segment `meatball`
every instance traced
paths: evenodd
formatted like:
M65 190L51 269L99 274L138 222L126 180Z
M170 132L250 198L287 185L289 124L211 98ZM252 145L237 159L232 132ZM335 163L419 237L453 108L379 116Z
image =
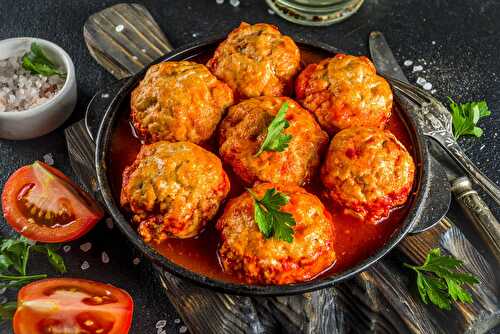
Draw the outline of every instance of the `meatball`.
M131 211L133 222L138 224L138 232L146 242L153 241L158 243L170 237L185 238L196 236L210 219L214 217L221 203L229 192L230 184L227 176L218 157L202 148L190 142L179 142L173 143L161 141L156 143L143 146L133 164L124 170L121 196L121 205Z
M412 188L415 168L412 157L392 133L376 128L354 127L340 131L332 139L326 159L321 169L321 178L329 196L334 203L344 208L346 212L372 223L380 220L389 214L390 209L405 203Z
M327 146L328 136L319 126L312 115L290 98L282 97L259 97L246 100L230 108L228 114L220 125L219 150L222 159L231 166L236 174L248 184L252 184L256 181L261 181L302 185L309 181L319 165L321 157ZM285 101L289 104L285 117L290 127L284 129L283 134L291 136L291 140L283 151L265 151L260 154L256 155L268 133L267 128Z
M389 85L386 80L376 74L375 67L367 57L360 57L338 54L334 57L325 59L318 64L311 64L298 76L296 83L296 96L304 107L315 114L321 126L332 134L342 129L357 126L378 127L383 128L391 114L393 96Z
M178 141L189 141L195 143L202 143L211 137L221 119L226 108L233 104L233 94L230 87L216 78L204 65L189 61L169 61L150 66L144 78L131 94L131 118L139 137L149 143L164 140L173 142Z
M290 37L282 35L276 26L261 23L253 25L243 23L230 33L225 41L220 44L207 65L212 72L231 87L240 98L245 98L261 96L278 96L285 95L292 90L292 80L300 69L300 52L297 46Z
M283 241L274 237L266 238L259 229L254 219L254 200L248 192L230 200L216 225L221 237L221 243L219 247L219 256L224 270L251 284L285 284L304 281L311 279L323 272L333 264L336 257L333 249L334 233L332 218L319 199L298 186L288 185L287 186L268 183L261 183L251 190L258 198L262 198L267 190L273 188L287 196L290 200L280 210L291 214L296 222L292 242Z

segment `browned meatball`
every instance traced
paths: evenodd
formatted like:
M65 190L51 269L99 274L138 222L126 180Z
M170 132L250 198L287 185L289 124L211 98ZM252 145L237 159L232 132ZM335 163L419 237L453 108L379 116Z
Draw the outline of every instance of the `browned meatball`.
M282 35L275 26L261 23L252 25L241 23L241 25L230 33L226 40L222 42L216 50L213 57L207 64L210 70L220 79L228 84L240 98L255 97L264 95L269 96L277 96L286 95L292 88L292 81L300 68L300 51L294 42L290 37Z
M131 118L139 136L148 142L153 142L161 140L173 141L189 141L195 143L200 143L210 138L223 115L226 108L233 104L233 94L231 89L224 83L218 80L204 65L189 61L169 61L150 66L144 78L131 94Z
M180 142L172 143L161 141L150 145L143 146L133 164L125 169L123 176L123 183L121 193L121 205L133 212L133 222L139 224L139 233L145 241L160 242L169 237L184 238L192 237L198 234L209 220L214 217L221 203L228 193L230 186L229 180L218 157L202 148L190 142Z
M251 284L284 284L304 281L314 278L332 265L335 260L335 253L333 249L334 231L331 216L317 197L296 186L286 186L267 183L256 185L252 190L258 198L262 198L268 189L274 188L288 196L289 200L280 210L291 214L295 220L293 240L291 243L277 239L273 236L267 239L260 231L254 219L254 201L250 194L246 192L238 197L230 200L216 226L221 235L221 244L219 248L219 254L224 270L236 275L241 279Z
M415 168L412 157L392 133L375 128L354 127L338 132L331 142L326 160L321 170L321 178L329 196L335 204L345 208L347 212L364 219L369 222L375 222L385 217L389 214L390 209L405 203L412 188Z
M375 67L367 57L360 57L338 54L334 57L325 59L318 64L311 64L300 74L296 82L296 93L297 97L304 107L315 114L321 126L331 134L341 129L355 126L384 127L391 114L393 96L389 85L386 80L376 74Z
M246 100L230 108L228 114L220 125L220 144L219 151L222 159L232 167L235 173L241 177L246 183L252 184L256 181L264 181L278 183L286 183L302 185L309 181L320 163L321 155L326 147L328 140L327 134L322 130L313 117L297 103L289 98L281 97L261 97ZM265 151L255 156L267 135L269 125L285 102L289 103L285 118L289 122L289 127L283 130L283 134L293 136L287 147L282 152L274 151Z

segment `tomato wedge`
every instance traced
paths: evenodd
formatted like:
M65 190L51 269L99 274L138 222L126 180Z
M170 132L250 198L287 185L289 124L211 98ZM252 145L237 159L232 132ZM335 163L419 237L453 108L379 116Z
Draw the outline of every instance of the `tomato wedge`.
M5 218L9 224L19 233L32 240L49 243L55 243L73 240L88 232L103 216L103 211L93 199L60 171L39 161L35 161L32 165L22 167L12 174L6 182L2 195L2 205Z
M18 292L18 306L13 321L14 334L128 334L131 324L133 311L133 300L127 292L111 285L82 279L64 278L55 278L36 281L25 286Z

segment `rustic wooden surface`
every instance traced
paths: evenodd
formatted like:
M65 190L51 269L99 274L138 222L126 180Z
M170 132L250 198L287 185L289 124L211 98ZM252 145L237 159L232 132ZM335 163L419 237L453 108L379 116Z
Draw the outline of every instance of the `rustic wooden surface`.
M84 26L84 38L87 46L94 59L118 79L126 77L137 72L156 59L172 50L171 45L147 9L140 4L118 4L90 16Z
M370 332L393 333L483 333L500 322L500 313L498 299L498 277L481 255L449 220L444 219L438 226L421 234L407 237L394 251L369 269L350 280L339 284L332 288L296 296L267 298L261 297L256 298L235 296L213 292L177 278L167 273L159 271L166 294L193 333L362 333ZM138 71L152 60L142 54L141 46L149 42L158 47L158 56L170 50L170 45L145 8L139 5L128 5L120 4L104 10L90 17L84 27L84 37L91 53L98 62L119 79ZM471 289L474 304L456 304L452 311L440 311L433 306L423 304L415 292L414 279L410 272L402 267L401 262L420 263L429 249L440 246L444 252L452 254L466 261L464 270L480 276L480 283ZM87 175L85 182L92 178L93 168L92 143L88 138L83 123L79 122L66 131L70 156L75 161L72 165L80 175ZM126 39L116 35L116 26L121 24L128 33Z

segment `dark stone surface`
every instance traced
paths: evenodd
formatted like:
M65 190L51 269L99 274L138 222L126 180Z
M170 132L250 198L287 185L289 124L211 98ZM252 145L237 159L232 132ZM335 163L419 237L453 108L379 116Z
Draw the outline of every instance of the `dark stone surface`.
M227 0L220 6L213 0L159 1L141 1L152 13L175 47L196 39L226 32L238 25L240 21L275 23L285 32L300 37L319 40L356 54L367 54L367 39L369 31L378 30L384 32L399 61L412 60L415 65L422 65L425 71L412 73L412 67L404 67L412 82L421 77L432 83L436 91L435 95L444 100L448 95L458 101L486 99L494 115L480 124L485 131L483 138L462 141L469 155L494 182L500 182L500 167L498 134L500 126L500 66L498 46L500 39L500 2L493 0L441 0L431 1L409 0L367 0L359 12L350 19L340 24L324 28L310 28L293 25L270 13L264 1L240 0L240 6L235 8ZM68 276L83 277L112 283L129 291L135 300L133 333L157 333L156 322L165 319L167 333L177 333L182 325L175 322L177 316L162 292L149 264L143 261L136 267L131 262L138 255L116 229L110 230L102 223L81 240L70 243L73 249L64 256L69 268ZM2 0L0 14L0 39L22 36L32 36L48 39L58 44L68 51L76 66L79 92L78 106L66 126L82 118L87 103L96 90L113 81L112 77L97 65L88 53L82 37L82 28L87 16L119 1L98 0L80 1L56 0L36 0L30 1ZM63 133L64 126L48 135L34 140L19 142L0 140L0 189L11 173L19 167L41 158L47 153L53 153L55 166L75 178L69 165ZM45 271L51 272L47 266L35 262L31 267L33 273ZM86 241L92 241L92 249L85 254L78 247ZM110 258L108 265L101 262L101 251L106 251ZM10 325L4 323L0 328L1 333L10 333ZM84 272L80 268L83 261L88 261L91 267ZM7 235L11 230L1 221L2 234Z

